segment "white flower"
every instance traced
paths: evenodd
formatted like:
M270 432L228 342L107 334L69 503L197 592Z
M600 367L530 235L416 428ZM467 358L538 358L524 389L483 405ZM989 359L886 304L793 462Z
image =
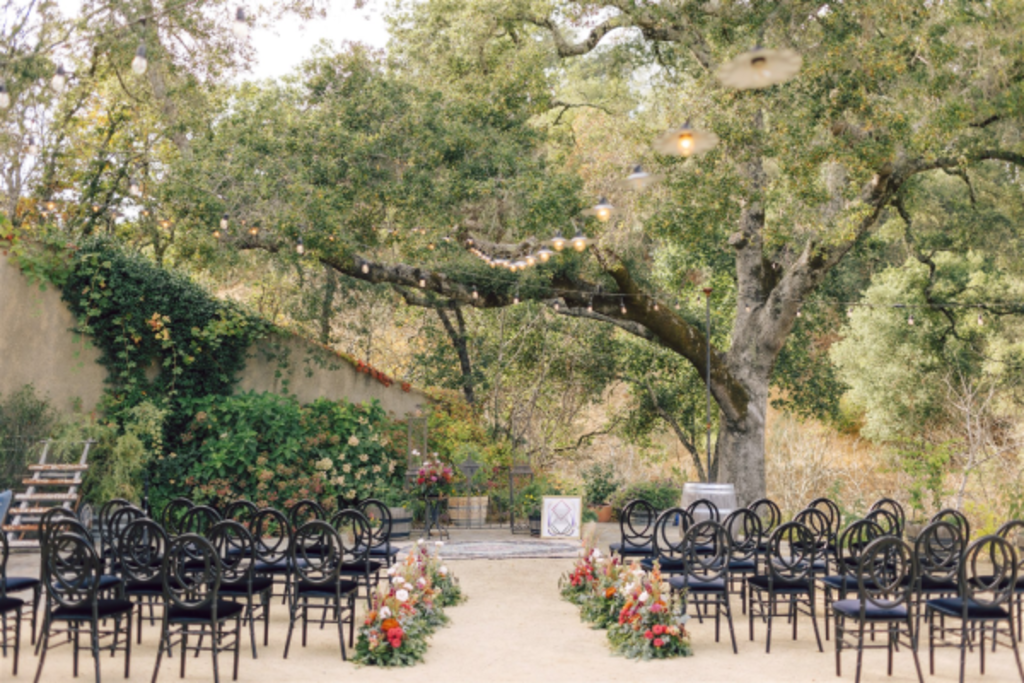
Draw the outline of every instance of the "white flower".
M650 596L649 595L645 590L644 592L642 592L638 598L639 602L644 603L648 600Z
M420 454L421 453L417 450L419 449L414 449L410 452L415 456L419 456Z
M410 591L414 589L414 586L410 583L406 582L403 586L405 590Z
M446 566L442 565L438 570L440 575L445 576L448 574L448 569Z
M419 538L417 542L417 544L421 546L425 544L425 540L423 538Z
M417 580L416 585L418 587L422 589L426 586L426 582L425 578L421 578Z
M387 571L387 575L393 577L397 571L399 569L396 567L390 567Z
M437 554L435 557L436 561L440 562L442 558L441 558L440 554Z
M399 576L394 576L392 579L392 583L397 586L402 584L403 582L404 584L404 578L403 578Z
M401 602L406 602L409 598L409 594L407 590L403 589L399 589L394 596Z
M348 439L348 442L349 446L355 447L359 445L359 440L357 436L353 435Z
M443 541L437 540L439 541L435 541L435 546L439 548L444 546L442 545L444 545Z
M633 569L631 573L635 576L642 576L646 573L645 570L641 569Z
M387 606L383 606L379 611L379 615L383 620L391 616L391 611Z

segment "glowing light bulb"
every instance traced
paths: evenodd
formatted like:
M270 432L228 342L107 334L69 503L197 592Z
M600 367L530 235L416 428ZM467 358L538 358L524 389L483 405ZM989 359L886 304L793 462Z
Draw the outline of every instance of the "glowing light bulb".
M516 294L513 299L513 303L514 305L518 305L520 302L520 300L518 294Z
M131 65L132 70L138 75L142 75L146 72L148 65L148 61L146 55L146 48L145 44L140 42L133 59Z
M620 313L624 315L627 313L627 309L625 304L623 300L620 305Z
M693 153L694 145L694 139L692 133L684 132L679 135L678 144L680 153L684 156L689 156Z
M984 326L984 320L982 314L979 312L977 320L977 324L980 326Z
M560 305L558 301L555 301L554 304L554 309L556 312L560 310Z
M525 258L526 265L529 267L534 267L537 263L537 257L532 254L528 254Z
M420 276L418 283L420 288L425 288L426 286L426 281L424 277Z
M475 285L474 286L472 292L472 297L473 299L477 299L479 298L479 294L477 289Z
M654 301L653 305L653 309L655 312L659 311L659 305L657 301Z
M796 314L796 317L802 317L802 310L800 309L799 308Z
M763 56L759 56L752 57L751 62L751 67L761 76L766 79L771 78L771 73L768 60Z
M365 262L363 262L361 266L361 272L364 274L368 274L370 270L369 264Z
M256 237L259 233L259 227L255 225L253 225L248 231L250 235Z
M852 307L848 307L846 311L846 314L848 318L852 318L852 315L853 311Z
M566 244L566 239L562 236L561 231L558 231L554 237L550 241L551 244L555 251L562 251Z
M219 222L219 226L221 230L227 230L229 223L229 215L225 212L221 217Z
M39 149L38 145L34 139L34 137L30 136L27 141L25 150L28 155L33 156L37 156L39 153Z
M586 249L590 242L590 240L580 231L578 231L571 241L571 245L574 250L578 252L582 252Z
M547 263L554 252L546 248L542 248L535 254L541 263Z
M296 250L297 254L301 256L305 254L305 249L303 239L301 236L297 239Z
M236 8L235 18L232 27L232 31L235 37L240 40L244 40L248 37L250 29L244 8L240 7Z
M6 85L4 81L0 80L0 109L6 109L10 107L11 101L10 95L7 89Z
M135 197L141 196L142 192L141 185L136 177L129 180L129 194Z
M51 86L54 91L58 93L62 93L67 83L67 76L63 66L59 64L51 80Z
M221 236L221 232L219 229L215 229L212 234L214 238L219 240Z
M915 323L912 312L911 314L909 314L907 322L909 326L913 326Z
M592 299L588 302L587 311L589 313L593 313L593 304Z
M593 207L592 213L600 222L607 222L611 217L614 211L614 206L603 197L598 200L598 204Z

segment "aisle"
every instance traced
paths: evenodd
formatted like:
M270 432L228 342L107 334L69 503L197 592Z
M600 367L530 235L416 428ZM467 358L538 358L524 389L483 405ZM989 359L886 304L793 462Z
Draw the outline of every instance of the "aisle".
M335 683L342 681L405 683L432 681L479 683L532 682L575 683L634 682L654 683L693 680L703 683L806 683L828 681L853 681L855 653L845 653L843 679L835 678L833 643L825 642L825 653L817 653L809 622L800 622L800 639L794 644L784 626L776 629L772 655L764 654L764 628L758 624L755 643L747 640L747 624L736 603L739 655L733 655L726 635L721 643L714 643L713 623L691 624L695 657L640 663L613 656L605 645L605 634L580 622L576 608L558 597L557 580L572 560L521 559L517 560L475 560L451 562L470 601L447 611L452 623L433 636L425 664L411 668L392 670L359 667L341 662L335 629L311 629L307 649L294 642L288 661L281 658L288 620L280 602L274 604L269 647L259 649L260 659L252 661L247 638L243 641L239 680L248 683ZM883 651L865 653L863 681L916 682L908 651L897 653L893 678L885 678L885 656ZM979 678L977 654L969 658L968 680L1003 683L1019 680L1009 649L987 654L988 674ZM142 646L133 649L131 681L149 681L155 659L156 628L144 625ZM60 648L49 653L42 681L71 681L70 649ZM10 678L10 659L0 659L0 681L31 681L38 661L27 645L23 650L19 677ZM928 683L956 680L957 653L951 650L938 653L936 676L926 676ZM209 655L188 661L188 681L212 681ZM104 681L123 681L123 658L101 657ZM159 680L168 683L178 680L177 661L164 663ZM91 661L84 655L81 681L91 681ZM223 656L221 672L229 672L230 657ZM927 652L921 662L927 667Z

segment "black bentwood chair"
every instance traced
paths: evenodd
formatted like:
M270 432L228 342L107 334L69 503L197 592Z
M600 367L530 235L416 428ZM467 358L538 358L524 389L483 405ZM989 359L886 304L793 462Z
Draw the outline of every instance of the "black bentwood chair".
M636 499L626 504L620 512L619 521L621 537L620 542L610 544L610 553L617 553L625 560L629 558L645 558L654 554L653 541L655 524L658 519L658 513L652 504L642 499Z
M831 606L833 602L833 590L839 602L847 599L847 594L857 589L857 572L863 552L875 540L884 535L881 528L871 520L862 519L851 524L840 533L836 546L837 558L836 557L837 573L819 578L824 590L825 637L828 641L830 637L830 626Z
M749 505L747 509L754 513L761 521L762 541L758 551L758 557L764 564L767 555L770 536L781 522L781 511L778 505L773 501L766 498L762 498Z
M11 594L32 591L32 603L27 616L31 621L31 642L35 644L36 628L36 613L40 604L42 584L40 580L32 577L21 577L7 576L7 562L9 555L9 547L6 533L0 531L0 539L2 539L2 546L0 546L0 603L9 600L19 600L24 603L23 598L15 598ZM6 628L8 612L4 612L4 623ZM17 617L19 621L23 618L20 608ZM6 639L4 653L6 657ZM14 603L4 603L10 605Z
M180 677L184 678L188 649L194 649L197 657L201 650L211 650L215 683L219 682L218 653L233 647L233 680L237 680L241 626L240 621L244 606L234 602L221 600L220 590L222 574L220 561L216 550L206 539L194 534L183 534L170 542L162 564L162 572L165 607L162 623L160 643L152 681L156 682L164 650L171 652L174 645L180 645L181 659ZM203 643L208 627L210 636L210 647L204 647ZM196 644L193 648L188 644L189 636L199 636ZM234 629L226 629L226 622L234 619ZM225 642L229 636L234 638L229 642Z
M740 581L739 590L741 598L742 613L746 615L746 580L748 576L759 574L758 554L763 542L763 536L761 518L747 508L739 508L725 518L723 525L729 535L730 547L729 574L730 590L736 590L735 581Z
M910 602L916 573L916 561L910 546L898 538L889 536L878 538L870 543L860 555L856 570L857 598L835 601L832 606L836 621L836 675L841 676L841 653L843 649L856 648L857 655L856 683L860 681L863 651L867 648L886 648L888 653L888 675L892 676L894 648L904 643L912 652L919 682L924 683L918 657ZM886 644L870 645L865 643L865 629L869 625L873 628L884 624L888 638ZM857 624L856 640L849 639L848 620ZM901 636L906 636L906 642L900 640Z
M258 576L266 576L276 579L281 579L283 588L283 602L287 602L291 587L292 566L288 556L291 537L291 527L286 516L275 508L265 508L256 513L251 524L251 530L255 543L255 571Z
M118 530L114 530L112 520L115 513L123 509L133 507L129 501L119 498L115 498L108 501L101 506L98 515L99 532L101 543L101 549L100 556L106 566L106 570L110 572L111 566L117 561L113 547Z
M292 534L289 556L294 567L289 626L284 653L287 658L295 622L302 618L302 647L306 646L309 609L323 609L321 623L325 622L330 614L337 623L342 659L347 659L344 631L345 622L349 624L349 644L354 643L355 602L359 586L356 581L341 579L340 571L346 552L342 539L336 531L326 522L315 520L303 525ZM308 548L315 548L314 552L307 552Z
M943 509L937 513L931 518L930 522L937 522L941 521L949 523L957 527L965 544L970 542L970 525L965 515L960 511L953 509Z
M680 507L666 509L661 513L654 525L651 544L653 553L640 561L640 566L650 572L657 562L662 575L669 576L683 572L685 568L685 557L684 538L686 533L693 525L693 521L688 512Z
M317 501L309 499L304 499L299 501L287 509L288 518L292 528L297 528L309 521L319 520L324 521L328 519L325 510Z
M49 537L43 550L42 562L43 580L47 595L42 633L40 641L41 653L35 679L36 683L40 680L51 636L63 633L68 635L73 648L73 673L77 678L80 635L84 632L90 639L90 646L94 660L96 681L100 682L99 643L101 637L113 637L111 653L118 649L125 650L125 678L129 677L131 646L132 602L122 599L102 599L98 597L102 589L100 583L102 568L101 560L90 542L77 533L58 533ZM113 631L101 629L101 622L112 619L114 623ZM119 637L124 632L123 647L118 647ZM55 629L55 624L64 624L65 628Z
M749 608L748 615L751 641L754 639L754 621L755 617L767 622L766 652L770 652L772 624L774 616L787 616L793 626L793 639L797 638L798 615L804 613L811 617L819 651L823 651L816 618L815 585L814 565L822 551L815 542L814 536L806 526L797 522L790 522L778 527L770 538L766 574L747 578ZM789 605L788 612L780 613L778 609L780 598Z
M1012 613L1014 587L1018 578L1016 550L1008 541L996 535L989 535L978 539L969 545L959 565L958 578L958 597L927 600L925 607L928 625L930 672L934 675L934 651L936 647L960 647L960 683L964 682L967 647L973 649L974 637L980 635L980 672L985 674L985 640L987 625L991 624L993 645L1000 644L999 635L1009 635L1009 644L1013 649L1019 673L1024 682L1024 669L1021 664ZM944 621L937 627L934 618L937 614L949 619L959 620L959 626L946 626ZM958 637L958 643L946 640L947 633ZM1002 622L1006 622L1006 627L1000 628ZM940 640L936 644L936 632Z
M223 518L241 523L246 524L252 521L258 511L258 507L250 501L246 500L236 500L227 505L224 511Z
M140 518L131 522L121 531L116 544L118 556L117 560L124 586L124 596L138 606L137 642L141 643L141 637L144 606L148 605L150 625L154 625L154 606L163 606L163 583L161 574L163 560L168 543L167 535L159 524L149 518Z
M836 540L832 533L831 525L828 515L819 508L806 508L795 516L794 521L802 524L811 531L815 544L820 552L814 562L814 573L819 576L827 574L830 568L828 547L834 546Z
M906 515L902 506L895 500L888 498L882 498L873 503L868 513L883 510L891 514L897 523L897 528L891 531L887 530L885 533L901 537L906 524Z
M842 514L838 504L831 499L826 497L820 497L808 503L807 508L821 510L826 516L829 523L829 540L826 549L826 555L834 559L836 555L836 544L840 532L842 528Z
M997 535L1005 539L1017 549L1017 564L1018 574L1016 583L1014 587L1014 602L1016 607L1017 631L1018 642L1022 639L1022 616L1024 593L1024 551L1024 521L1014 520L1003 524L997 531Z
M374 560L369 557L369 540L371 535L369 521L361 512L355 509L344 509L335 514L331 520L331 525L338 534L342 544L343 556L339 574L342 580L354 580L365 590L368 609L372 607L372 592L379 580L379 573L385 565L382 560Z
M182 534L181 522L188 510L195 506L194 502L187 498L180 497L171 500L165 507L162 513L161 520L162 525L169 536L173 537Z
M10 646L13 650L13 675L17 675L20 646L20 640L22 612L25 602L20 599L7 596L3 589L5 578L4 571L9 553L9 546L5 532L0 532L0 635L2 635L2 651L5 659ZM13 646L9 645L8 637L9 633L13 634ZM13 613L13 618L8 616Z
M931 599L956 597L959 591L958 582L960 566L966 546L960 531L955 525L939 520L924 527L916 539L914 546L918 569L917 581L913 595L916 618L915 637L920 638L921 620L925 601ZM945 619L940 615L943 625Z
M715 640L719 643L720 615L724 611L728 624L734 654L738 652L729 602L729 567L731 555L729 535L723 526L711 519L690 526L683 539L684 568L680 573L669 578L668 582L674 592L686 591L687 603L695 606L698 619L702 619L700 610L703 605L705 615L712 604L715 608Z
M376 499L366 499L359 503L358 508L366 517L370 523L369 558L385 562L386 566L390 567L397 560L398 548L391 544L393 522L391 512L387 505Z
M257 658L255 627L255 621L260 620L264 621L264 647L268 642L269 616L273 585L273 579L266 576L256 576L255 565L251 560L254 555L255 542L248 530L238 522L227 520L218 523L209 530L207 538L216 550L220 559L222 572L222 579L219 592L222 597L236 601L245 601L246 608L243 617L243 623L248 623L253 657ZM255 600L258 596L260 612L257 614Z

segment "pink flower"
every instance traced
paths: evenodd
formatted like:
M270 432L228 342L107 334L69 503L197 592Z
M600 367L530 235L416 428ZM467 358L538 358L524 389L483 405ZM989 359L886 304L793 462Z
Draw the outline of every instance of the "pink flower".
M644 638L651 640L654 636L651 630L647 630L644 634Z
M665 631L665 627L660 624L658 624L653 627L653 633L658 636L662 635Z
M662 647L664 644L663 640L660 638L655 638L653 641L653 645L658 648Z

